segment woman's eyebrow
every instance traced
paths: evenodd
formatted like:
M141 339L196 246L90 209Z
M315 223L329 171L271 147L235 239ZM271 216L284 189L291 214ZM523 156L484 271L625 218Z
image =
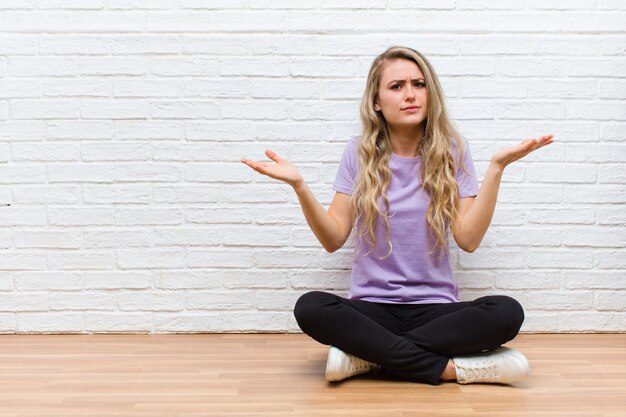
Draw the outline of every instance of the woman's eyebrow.
M388 81L387 85L394 83L404 84L406 80L393 80L389 82ZM423 78L418 78L416 79L411 80L413 81L425 81L425 79Z

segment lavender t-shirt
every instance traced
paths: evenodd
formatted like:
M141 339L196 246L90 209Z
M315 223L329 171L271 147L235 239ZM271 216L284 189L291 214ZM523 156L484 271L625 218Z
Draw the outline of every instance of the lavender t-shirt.
M392 174L391 182L387 192L389 203L389 215L388 219L393 250L389 257L382 259L389 251L383 222L379 217L376 224L377 247L368 254L370 248L365 241L357 236L355 240L356 248L352 268L350 299L384 303L422 304L427 303L446 303L459 301L457 285L454 280L448 256L444 251L436 249L435 241L430 232L426 217L429 200L428 194L420 187L419 172L422 158L403 158L392 153L389 164ZM345 148L333 187L335 191L351 195L358 170L358 146L360 138L356 137L351 139ZM458 152L452 150L457 162L456 179L459 186L459 197L477 196L479 188L469 148L465 146L464 161L464 170L458 167ZM384 213L383 199L379 197L379 205Z

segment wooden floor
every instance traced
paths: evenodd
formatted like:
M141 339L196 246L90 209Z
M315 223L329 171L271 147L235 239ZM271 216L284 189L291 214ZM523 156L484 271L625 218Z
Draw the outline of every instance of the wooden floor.
M6 335L0 336L0 417L74 417L89 416L108 417L299 416L382 416L386 417L463 416L556 416L561 417L626 416L626 334L584 335L521 335L510 345L526 353L531 365L531 379L513 386L497 385L462 385L448 383L437 386L377 379L370 376L358 377L335 384L326 383L323 376L327 349L303 335Z

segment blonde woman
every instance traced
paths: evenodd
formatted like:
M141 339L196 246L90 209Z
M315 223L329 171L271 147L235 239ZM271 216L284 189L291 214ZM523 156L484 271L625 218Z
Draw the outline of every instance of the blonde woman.
M511 383L525 378L530 370L525 355L502 345L516 337L524 318L523 309L517 301L507 296L486 296L470 302L460 302L448 255L448 238L451 234L462 251L472 252L477 249L491 222L501 178L507 165L552 142L552 134L530 139L494 154L480 189L468 147L454 127L444 103L444 96L434 69L422 54L409 48L392 47L376 58L371 66L361 106L362 134L349 142L344 151L334 185L336 193L328 211L319 204L294 165L269 150L265 154L275 163L263 163L245 159L241 160L257 172L290 184L296 192L308 224L324 248L330 253L342 247L355 227L355 249L349 299L318 291L306 293L296 303L294 314L301 329L320 343L330 345L326 370L326 380L336 381L377 369L380 374L436 385L443 381Z

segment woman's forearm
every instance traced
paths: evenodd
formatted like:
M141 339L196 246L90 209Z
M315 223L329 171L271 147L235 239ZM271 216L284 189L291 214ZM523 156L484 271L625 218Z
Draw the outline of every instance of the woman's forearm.
M472 252L477 249L488 229L494 213L499 189L504 168L501 164L495 163L492 161L486 173L478 194L471 206L461 219L457 236L457 241L463 249Z
M333 252L343 246L341 229L337 222L323 207L318 201L306 183L302 181L293 186L299 200L303 212L309 226L326 251Z

